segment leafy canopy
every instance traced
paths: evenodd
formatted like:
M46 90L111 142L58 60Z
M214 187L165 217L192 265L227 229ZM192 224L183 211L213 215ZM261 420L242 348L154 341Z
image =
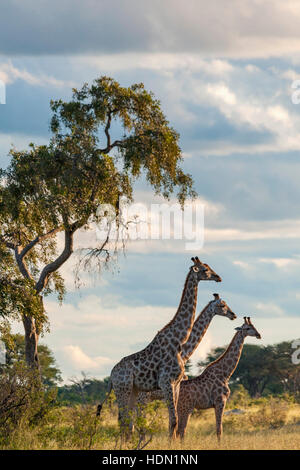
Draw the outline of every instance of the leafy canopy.
M0 315L11 313L33 316L42 324L45 318L39 297L56 291L61 301L65 292L64 281L57 271L73 252L73 237L76 230L87 227L95 219L98 204L112 204L118 211L120 198L132 199L134 181L143 174L156 193L168 198L175 191L181 204L189 197L195 196L190 175L184 173L181 167L182 155L178 142L179 137L162 112L159 101L139 83L126 88L111 78L103 76L94 81L92 85L85 84L80 90L73 89L72 99L66 102L61 100L51 101L52 115L50 125L52 135L48 145L31 144L27 150L10 150L11 162L7 170L0 170ZM64 249L60 251L57 241L58 232L64 233Z

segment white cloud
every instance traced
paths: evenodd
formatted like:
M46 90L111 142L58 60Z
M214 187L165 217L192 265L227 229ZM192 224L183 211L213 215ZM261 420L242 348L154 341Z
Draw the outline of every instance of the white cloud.
M79 346L68 345L63 348L66 355L67 360L71 362L72 366L78 371L90 369L97 369L97 372L100 373L107 370L107 367L111 367L114 362L112 359L105 357L100 356L91 358L85 353L82 350Z
M248 263L244 261L239 260L235 260L234 262L233 260L233 264L239 267L244 270L248 270L252 268L252 266Z
M206 85L207 96L210 97L210 104L216 107L229 121L239 125L243 124L255 130L268 131L275 135L270 144L247 145L257 152L265 149L265 151L282 151L300 149L300 123L298 115L294 113L293 115L281 104L270 105L271 101L269 96L255 98L254 95L247 97L242 93L233 92L228 85L221 82ZM201 92L201 99L206 99Z
M296 219L287 219L289 220L269 221L255 221L255 230L251 223L250 225L243 221L243 225L247 227L243 229L223 228L218 229L214 228L209 228L205 229L205 243L225 241L232 241L237 240L244 241L249 240L294 239L300 237L300 220Z
M282 269L287 269L294 266L299 265L300 265L300 261L299 259L287 258L260 258L259 261L263 263L272 264L276 266L277 268Z
M229 105L229 108L223 108L223 113L229 115L226 117L231 117L231 112L228 112L231 110L231 106L235 106L237 103L237 99L235 94L231 91L229 89L225 84L221 83L219 83L212 85L213 84L208 84L206 88L207 93L218 103L220 102L226 104L224 105Z
M79 56L75 58L70 58L71 63L82 64L82 66L88 66L96 69L100 71L104 70L118 71L134 69L142 69L162 72L169 71L183 70L187 73L202 72L211 76L224 76L234 70L233 66L226 60L222 59L205 59L201 54L185 53L163 53L159 52L151 53L144 52L142 53L124 53L109 55L89 55Z
M45 75L44 73L37 75L33 74L27 70L18 68L10 61L4 63L0 63L0 79L6 84L12 84L17 80L21 80L33 86L52 87L59 88L66 87L73 88L76 84L75 82L70 80L66 81L60 80L53 76Z

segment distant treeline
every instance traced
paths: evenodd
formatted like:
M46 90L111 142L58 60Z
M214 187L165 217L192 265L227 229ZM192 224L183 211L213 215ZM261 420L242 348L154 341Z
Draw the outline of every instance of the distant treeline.
M107 392L109 379L108 377L103 380L96 379L92 378L87 378L83 373L83 378L79 380L74 380L72 384L62 386L58 387L57 401L62 404L69 405L79 403L95 403L102 400Z

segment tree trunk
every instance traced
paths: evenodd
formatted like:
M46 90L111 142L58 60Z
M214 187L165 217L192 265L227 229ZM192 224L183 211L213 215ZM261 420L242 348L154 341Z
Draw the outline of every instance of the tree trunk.
M24 316L23 321L25 332L25 357L27 365L31 367L39 370L40 367L37 348L38 346L39 335L36 326L34 317L28 316Z

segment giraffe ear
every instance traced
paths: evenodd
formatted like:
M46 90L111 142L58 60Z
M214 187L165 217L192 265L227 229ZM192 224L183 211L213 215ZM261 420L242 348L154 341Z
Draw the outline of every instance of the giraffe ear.
M192 268L194 272L199 272L199 268L195 266L192 267Z
M237 331L241 331L242 329L242 327L236 327L235 330Z

